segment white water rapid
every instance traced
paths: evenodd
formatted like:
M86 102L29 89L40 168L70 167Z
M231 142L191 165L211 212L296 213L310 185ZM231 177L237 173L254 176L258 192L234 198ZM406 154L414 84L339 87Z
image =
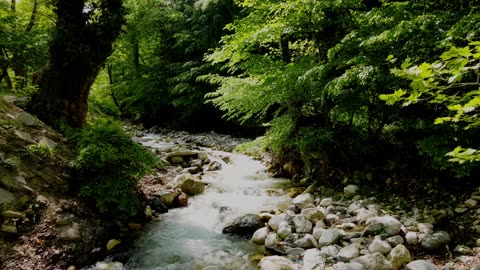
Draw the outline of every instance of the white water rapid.
M202 269L215 270L240 270L255 269L248 256L254 254L257 247L248 239L222 234L222 229L234 219L246 214L254 214L275 209L278 202L285 199L279 186L285 184L286 180L273 179L265 171L265 167L258 161L246 156L207 149L203 149L208 153L211 160L222 162L222 169L214 172L206 172L202 177L202 181L208 184L205 193L189 198L189 206L185 208L170 209L168 213L161 215L159 219L146 226L146 232L134 245L134 252L130 260L124 265L122 269L154 270L198 270ZM162 142L158 135L148 134L139 141L146 146L159 149L167 147L172 144ZM121 269L119 264L99 264L94 269ZM219 157L229 157L230 162L226 163Z

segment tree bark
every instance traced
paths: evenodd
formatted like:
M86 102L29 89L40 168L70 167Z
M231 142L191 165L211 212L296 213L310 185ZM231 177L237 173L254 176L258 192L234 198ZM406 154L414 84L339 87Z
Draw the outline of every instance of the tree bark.
M87 101L90 88L107 57L111 54L113 42L119 34L124 20L123 15L122 0L102 0L97 7L85 7L86 0L57 0L56 5L57 21L53 40L49 47L50 59L40 76L38 84L40 89L37 95L32 98L31 108L34 113L43 120L48 123L63 121L74 127L81 127L85 121L88 108ZM92 16L94 12L84 12L88 8L97 9L101 15L97 17Z

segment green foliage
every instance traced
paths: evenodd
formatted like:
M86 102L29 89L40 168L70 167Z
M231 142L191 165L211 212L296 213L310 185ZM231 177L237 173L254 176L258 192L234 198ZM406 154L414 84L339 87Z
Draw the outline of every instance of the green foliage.
M33 144L28 146L28 150L32 152L33 153L38 154L45 158L51 157L54 153L54 149L51 148L44 144L40 143L36 144Z
M404 107L412 104L421 103L433 110L439 106L442 106L446 115L438 117L434 120L434 124L444 124L457 127L461 126L466 130L478 128L480 125L480 118L478 118L478 109L480 105L480 42L471 42L469 46L461 47L452 47L440 56L441 60L431 64L425 62L419 65L411 65L410 60L403 63L401 69L392 69L392 73L400 77L410 80L410 89L406 90L400 89L396 90L393 94L388 94L380 95L380 98L390 104L401 102ZM459 146L452 151L446 154L451 157L449 161L454 161L460 163L470 162L479 160L479 151L471 148L465 149ZM456 136L461 132L457 131Z
M135 192L138 180L146 174L152 166L156 164L157 160L153 155L138 144L131 141L122 129L120 123L107 119L100 118L89 122L83 130L78 138L77 144L79 151L78 157L76 158L75 165L85 181L82 185L80 192L80 196L92 202L95 202L99 212L105 214L118 218L135 215L139 205Z
M260 136L255 139L255 140L238 145L235 149L236 152L251 156L257 158L261 158L262 154L264 154L267 149L266 148L265 136Z

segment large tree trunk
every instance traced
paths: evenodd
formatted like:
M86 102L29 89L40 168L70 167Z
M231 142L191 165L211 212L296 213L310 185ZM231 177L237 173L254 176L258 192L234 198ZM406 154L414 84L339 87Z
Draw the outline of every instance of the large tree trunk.
M37 95L32 98L31 108L41 119L47 122L63 121L72 126L81 127L85 121L88 109L87 100L90 88L103 64L112 51L112 44L119 34L123 20L122 0L104 0L96 7L85 7L86 0L57 0L56 5L57 21L54 38L50 46L50 60L40 76L38 83L40 89ZM92 17L94 13L100 17ZM92 12L85 12L90 8Z

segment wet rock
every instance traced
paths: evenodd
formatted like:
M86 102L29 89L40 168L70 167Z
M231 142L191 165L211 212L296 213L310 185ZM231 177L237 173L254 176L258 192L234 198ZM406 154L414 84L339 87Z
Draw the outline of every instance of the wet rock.
M303 259L303 269L305 270L324 269L325 265L325 259L319 249L313 248L305 251Z
M130 230L140 230L142 227L142 225L138 223L128 223L127 225Z
M357 246L358 245L352 244L342 248L337 255L338 260L341 261L345 262L350 260L360 255L360 252Z
M191 196L197 195L203 193L205 189L205 184L202 182L191 179L187 179L179 186L182 191Z
M299 233L307 233L311 231L313 226L309 219L305 216L301 214L300 215L296 215L293 219L293 224L294 222L296 232Z
M293 203L298 207L302 209L303 208L307 205L310 204L314 204L314 198L312 194L308 193L304 193L297 196L293 199Z
M264 244L269 232L268 228L266 227L262 228L261 228L256 231L255 232L252 237L252 241L253 243L262 245Z
M153 212L150 206L148 205L147 205L144 210L144 214L146 219L149 220L152 218L153 214Z
M355 262L360 264L364 266L366 269L371 270L392 270L393 268L391 264L381 253L377 252L376 253L370 254L369 254L352 259L351 262Z
M339 239L341 234L340 234L339 230L335 229L328 229L324 231L323 231L318 242L319 247L327 246L328 245L335 244Z
M449 243L451 239L448 233L443 231L438 231L424 238L421 244L422 247L428 250L434 250L445 247L445 245Z
M186 193L182 192L178 197L176 201L176 203L178 206L179 207L187 207L188 205L188 195Z
M403 265L408 263L412 261L412 259L410 253L407 248L403 245L400 244L393 248L389 254L388 254L387 258L390 262L391 263L394 270L396 270L400 269Z
M216 161L213 161L208 165L207 170L210 171L217 171L222 169L222 164L220 162Z
M284 257L278 256L268 256L261 259L259 264L258 265L259 269L264 270L292 270L296 269L295 264L290 260Z
M168 208L163 204L159 198L155 197L153 197L150 204L151 204L152 209L158 213L164 213L168 212Z
M58 236L59 239L66 241L80 241L81 239L80 225L76 222L65 226L58 227L60 228L60 232Z
M176 190L164 190L166 191L161 191L154 194L155 197L158 197L163 204L168 207L172 207L176 198L182 193Z
M198 155L198 159L202 161L203 162L209 158L207 153L205 152L199 152Z
M407 264L405 267L406 270L440 270L438 267L431 263L427 261L423 260L417 260Z
M175 156L171 157L168 159L170 163L171 162L173 164L182 164L184 162L184 158L180 156Z
M264 223L262 222L261 217L255 214L248 214L234 220L233 222L222 230L222 233L227 233L241 235L249 237L257 230L263 227Z

